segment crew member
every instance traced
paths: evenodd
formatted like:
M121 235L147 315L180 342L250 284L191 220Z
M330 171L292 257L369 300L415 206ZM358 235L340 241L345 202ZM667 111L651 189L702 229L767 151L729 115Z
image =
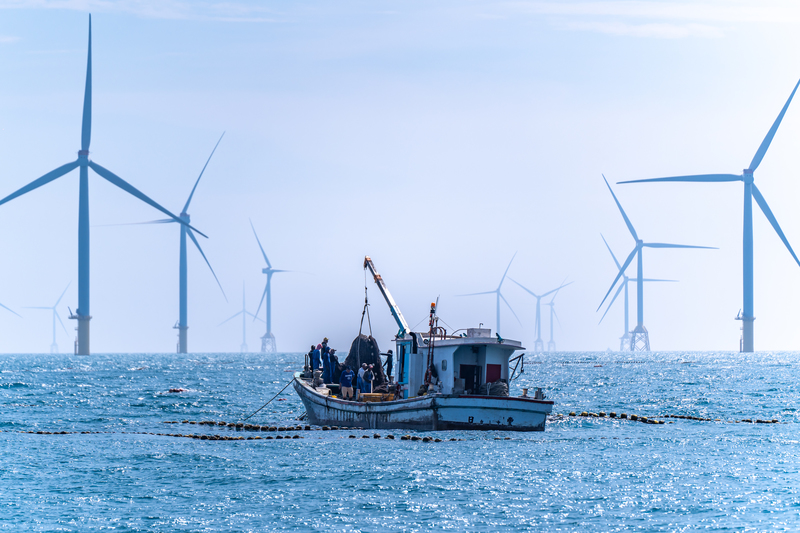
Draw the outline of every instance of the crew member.
M353 381L355 374L349 366L345 366L344 370L341 374L340 381L341 397L346 400L353 400Z
M319 343L312 353L312 370L315 371L321 368L321 353L322 347Z
M323 347L322 358L322 366L323 370L322 377L324 383L327 384L332 383L332 371L330 359L330 349L327 345Z
M358 371L357 382L357 399L363 391L364 387L364 383L363 378L365 372L367 368L367 364L363 363Z
M386 360L385 365L387 378L391 381L392 380L393 362L393 352L390 348L386 354Z
M373 381L375 377L373 370L373 366L371 363L365 371L363 377L364 391L362 392L368 393L372 393L372 387Z

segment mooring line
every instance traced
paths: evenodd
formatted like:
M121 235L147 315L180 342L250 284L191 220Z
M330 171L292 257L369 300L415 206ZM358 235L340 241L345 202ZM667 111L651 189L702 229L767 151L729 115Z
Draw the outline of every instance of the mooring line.
M292 378L281 391L280 391L267 402L262 406L250 415L240 420L244 421L247 420L259 412L278 396L294 381L294 377L292 377Z

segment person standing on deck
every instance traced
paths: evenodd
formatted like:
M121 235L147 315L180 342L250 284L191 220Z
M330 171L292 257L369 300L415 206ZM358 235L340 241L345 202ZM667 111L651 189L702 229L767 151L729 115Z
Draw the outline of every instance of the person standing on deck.
M312 355L312 371L315 371L321 368L321 349L322 349L321 345L317 345L317 348L313 350Z
M386 373L388 380L392 382L393 360L393 352L390 348L386 354L385 354L387 358L385 363Z
M357 400L360 396L360 395L364 390L364 382L363 377L365 372L367 368L367 364L363 363L358 371L357 382Z
M322 354L322 366L323 370L322 377L324 383L327 384L332 383L332 370L330 356L330 347L324 346Z
M365 393L372 393L372 387L373 381L375 377L373 370L373 365L369 365L363 376L364 390Z
M349 366L346 366L344 370L341 374L340 381L341 395L342 399L349 400L353 400L353 380L355 377L355 373L351 370Z

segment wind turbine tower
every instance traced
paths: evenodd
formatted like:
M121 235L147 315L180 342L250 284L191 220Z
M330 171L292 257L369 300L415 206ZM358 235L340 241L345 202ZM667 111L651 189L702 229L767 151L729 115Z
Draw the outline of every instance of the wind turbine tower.
M560 289L559 287L553 295L550 301L546 305L550 307L550 339L548 343L548 352L556 352L556 345L554 339L554 319L558 321L558 318L554 308L554 301Z
M275 273L292 272L287 270L283 270L273 269L254 228L251 220L250 224L266 264L266 267L261 270L266 276L266 285L256 312L257 317L262 304L266 301L265 314L266 312L266 330L265 335L261 337L261 353L274 353L276 350L276 341L271 329L271 283L272 277Z
M535 329L537 337L534 346L534 352L544 352L544 344L541 335L542 331L541 324L541 299L546 296L556 292L565 286L571 284L572 282L562 285L540 295L534 293L512 278L508 278L536 299Z
M728 182L744 182L743 245L743 303L742 312L735 318L742 321L742 335L739 349L744 352L754 352L754 269L752 201L754 199L796 262L800 265L800 261L788 241L771 210L754 182L754 173L763 159L800 84L799 80L785 104L762 142L748 167L742 171L742 175L730 174L707 174L645 179L624 181L619 183L666 182L707 182L711 183Z
M634 258L637 257L637 327L633 330L630 342L630 351L650 351L649 333L644 325L643 312L643 252L644 247L653 248L677 248L714 249L709 247L660 243L646 243L639 237L613 191L604 176L602 176L623 218L628 229L635 241L635 246L619 270L607 293L598 307L598 311L608 297L618 281L622 278L626 270Z
M246 310L245 299L245 286L243 281L242 306L242 310L238 312L219 324L218 327L241 315L242 317L242 343L240 347L242 353L248 353L248 347L246 341L246 320L247 316L251 316L255 320L262 320Z
M58 346L56 340L56 319L58 321L67 335L69 334L57 311L57 307L70 285L69 283L52 307L25 307L29 309L33 309L48 310L52 312L52 342L50 348L50 353L55 354L59 353Z
M638 282L638 280L629 278L623 271L623 281L612 298L598 324L602 323L603 320L622 290L624 289L624 332L620 339L620 352L630 351L631 347L631 333L629 327L629 292L628 287L630 282ZM601 236L617 268L622 268L607 242L601 234ZM644 279L643 282L676 282L676 280L654 279Z
M106 180L182 224L191 227L185 222L164 208L124 180L110 171L89 159L89 151L91 135L92 74L91 57L91 16L90 14L86 79L82 119L81 146L76 160L65 164L35 180L6 197L0 200L1 205L51 182L77 168L79 169L78 257L78 309L69 318L78 320L78 339L76 349L77 355L90 355L90 321L92 317L90 313L90 234L89 211L89 189L88 172L89 168ZM201 235L206 236L195 229Z
M194 234L188 226L190 219L188 209L198 185L217 147L222 139L223 133L215 146L195 183L193 188L180 214L180 219L185 223L180 226L179 275L179 319L174 328L179 330L179 340L176 352L183 354L188 353L188 275L187 252L187 236L191 239L205 261L216 281L227 303L227 298L218 279ZM142 224L162 224L176 222L170 218L146 222Z
M490 294L496 294L496 334L500 335L500 299L504 302L509 309L520 324L522 324L516 314L501 292L502 285L507 275L507 273L517 253L515 253L508 265L496 289L492 291L488 291L476 293L464 294L458 296L470 296Z

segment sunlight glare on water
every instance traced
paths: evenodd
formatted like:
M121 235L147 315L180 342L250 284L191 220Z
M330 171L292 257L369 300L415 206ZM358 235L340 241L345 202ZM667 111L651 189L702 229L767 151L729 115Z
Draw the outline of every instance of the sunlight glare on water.
M798 353L650 353L557 353L529 355L522 378L514 382L511 393L518 396L522 387L542 386L556 407L544 433L463 432L425 433L458 442L427 443L384 439L389 433L399 437L408 431L294 431L304 439L212 441L151 435L145 433L183 433L252 436L222 427L163 423L167 421L240 420L278 392L302 363L302 354L175 354L33 355L8 355L0 365L0 481L0 530L122 531L421 530L551 530L566 531L797 530L800 526L798 407ZM291 387L248 423L293 426L304 410ZM665 418L666 425L649 425L630 421L566 416L571 411L628 413L642 416L687 415L718 420L710 422ZM736 423L744 419L779 419L779 424ZM89 434L38 435L26 431L93 432Z

